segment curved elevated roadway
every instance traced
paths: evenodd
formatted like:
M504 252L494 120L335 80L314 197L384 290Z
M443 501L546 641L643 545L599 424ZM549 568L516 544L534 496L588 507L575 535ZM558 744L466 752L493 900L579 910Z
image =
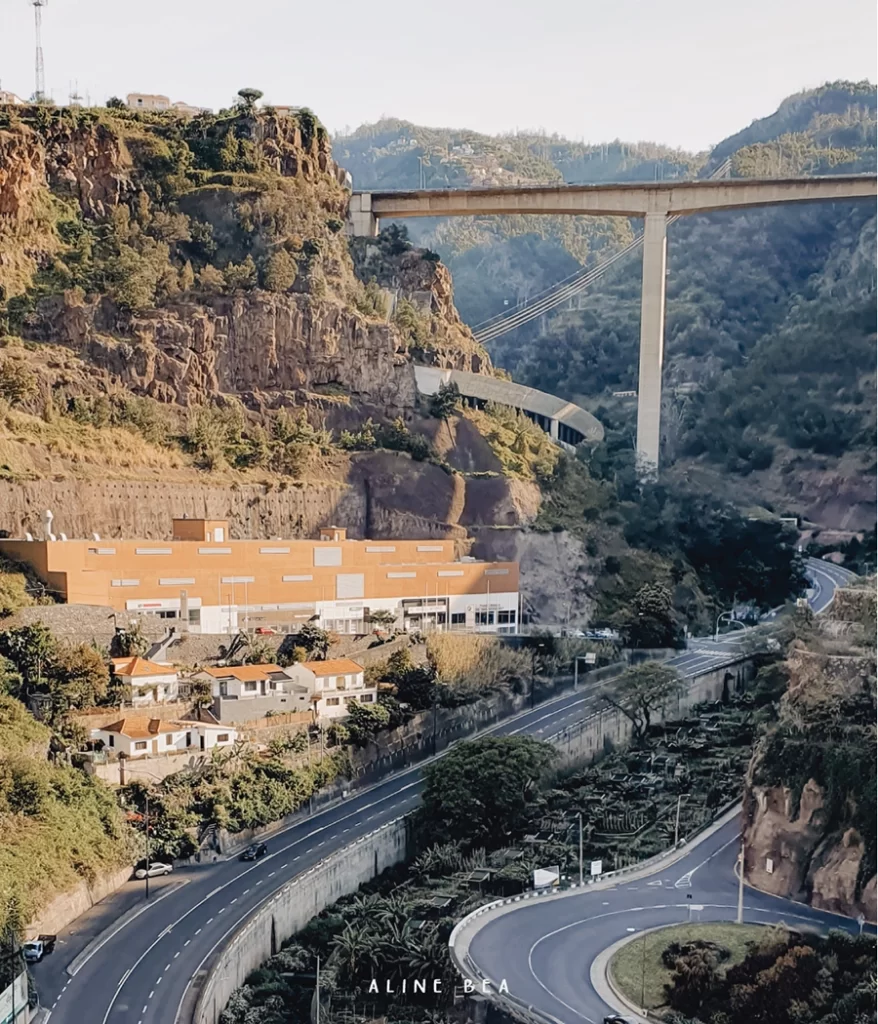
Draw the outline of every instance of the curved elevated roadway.
M413 767L351 797L335 806L275 833L269 840L269 855L249 865L235 859L179 870L172 876L184 885L153 901L114 935L92 946L89 958L77 965L68 964L64 943L71 933L61 934L55 954L32 967L45 1012L40 1024L51 1018L52 1024L173 1024L194 979L212 951L228 939L248 915L296 875L357 838L415 808L422 784L420 767ZM527 711L490 729L496 735L525 734L546 739L594 709L600 700L597 683ZM718 644L698 640L698 649L682 653L670 662L686 674L718 667L740 655L733 637L723 637ZM834 586L827 574L826 587ZM71 976L64 968L76 969Z

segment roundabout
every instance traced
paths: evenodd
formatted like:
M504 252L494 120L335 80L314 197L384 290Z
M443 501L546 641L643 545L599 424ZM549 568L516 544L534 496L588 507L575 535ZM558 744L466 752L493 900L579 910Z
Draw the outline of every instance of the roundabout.
M504 977L508 979L510 1002L533 1019L564 1024L600 1024L615 1012L639 1020L638 1008L622 999L606 977L612 954L650 930L692 923L721 922L734 929L738 906L738 880L734 871L740 833L739 808L735 808L685 846L636 870L621 872L596 883L561 893L500 902L462 921L451 937L455 962L469 977ZM857 934L857 922L748 888L744 892L743 915L745 925L786 925L792 929L826 931L833 927Z

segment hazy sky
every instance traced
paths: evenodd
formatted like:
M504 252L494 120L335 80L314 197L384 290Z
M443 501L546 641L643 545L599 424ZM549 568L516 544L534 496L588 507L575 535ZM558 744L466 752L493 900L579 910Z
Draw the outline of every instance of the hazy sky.
M837 78L876 80L876 9L874 0L523 0L373 0L355 4L348 0L139 0L51 0L42 15L47 88L57 102L66 102L72 84L95 103L133 91L158 93L215 109L230 103L241 86L261 88L269 102L310 106L333 132L389 115L433 126L467 127L489 133L536 127L586 141L653 140L692 149L704 148L772 111L786 95ZM34 90L34 11L27 0L0 0L0 86L28 97Z

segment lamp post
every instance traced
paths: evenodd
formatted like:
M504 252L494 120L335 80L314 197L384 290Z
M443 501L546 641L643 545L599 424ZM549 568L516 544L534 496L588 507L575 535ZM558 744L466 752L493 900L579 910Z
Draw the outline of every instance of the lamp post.
M531 646L532 660L532 669L530 693L530 706L532 710L535 705L535 665L537 650L541 650L545 648L545 643L541 642Z
M578 812L579 841L579 885L582 886L584 882L583 861L583 829L582 812Z
M147 902L150 897L149 889L150 855L149 824L149 796L148 789L145 793L145 813L144 815L145 827L145 898Z

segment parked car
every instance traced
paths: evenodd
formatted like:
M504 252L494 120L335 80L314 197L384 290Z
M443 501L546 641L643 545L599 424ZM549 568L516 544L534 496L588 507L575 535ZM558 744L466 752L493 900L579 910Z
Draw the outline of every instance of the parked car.
M612 1014L604 1016L603 1020L603 1024L634 1024L633 1018L617 1014Z
M54 950L56 939L56 935L41 935L36 939L31 940L22 944L22 953L26 962L38 962L42 960L44 956L50 954Z
M257 627L254 632L258 635L275 635L276 631L270 627Z
M173 865L168 863L160 862L151 862L148 869L144 866L138 868L134 873L134 877L138 879L145 879L147 876L152 877L163 876L171 873L173 869Z
M259 859L267 853L267 845L264 841L258 843L252 844L242 853L241 858L242 860L247 861Z

